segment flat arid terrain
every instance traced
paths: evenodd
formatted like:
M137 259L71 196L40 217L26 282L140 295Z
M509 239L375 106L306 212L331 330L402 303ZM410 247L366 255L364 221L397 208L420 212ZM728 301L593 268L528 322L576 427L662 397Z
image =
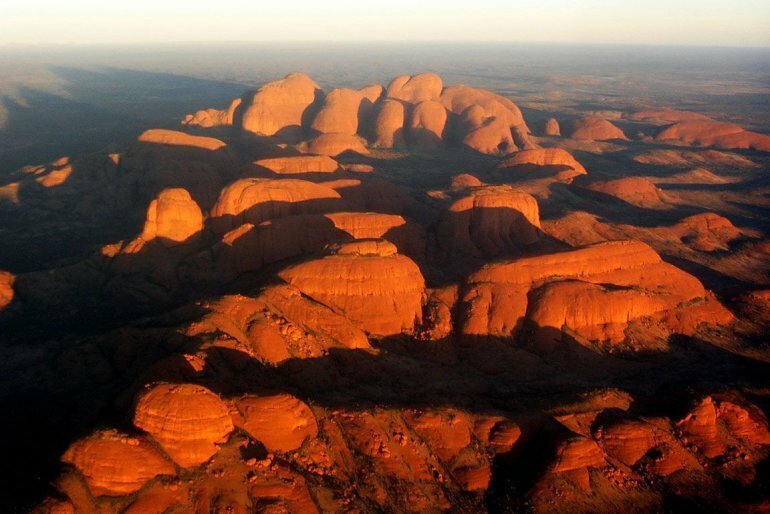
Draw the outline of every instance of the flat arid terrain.
M770 49L750 49L532 44L305 44L295 43L0 49L0 126L0 438L5 471L0 512L79 513L538 512L769 512L770 501Z

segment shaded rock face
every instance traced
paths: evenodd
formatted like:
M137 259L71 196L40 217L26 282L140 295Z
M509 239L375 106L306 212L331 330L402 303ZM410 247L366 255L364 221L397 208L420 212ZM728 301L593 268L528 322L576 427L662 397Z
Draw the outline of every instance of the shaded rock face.
M140 237L147 242L157 238L166 246L173 246L187 241L203 230L203 215L200 208L185 189L177 188L163 190L156 199L152 201L148 209L144 228Z
M183 467L197 466L207 461L218 451L217 444L225 442L234 427L227 406L213 393L204 387L191 384L172 385L168 384L160 384L150 388L140 397L135 408L134 425L148 433L176 463Z
M154 446L143 439L126 435L113 430L97 432L72 444L62 456L62 461L75 467L84 477L91 492L96 495L120 496L133 493L140 489L149 481L159 475L176 475L175 468Z
M708 120L693 120L681 121L665 128L654 138L659 141L679 141L689 145L708 146L730 149L752 149L762 151L770 151L770 136L748 131L737 125Z
M662 260L652 248L640 242L627 241L597 244L568 252L522 259L505 264L489 265L468 277L461 331L468 335L514 335L526 320L535 327L540 343L548 347L565 326L585 340L616 342L623 340L626 327L631 320L662 314L675 309L684 303L706 298L706 291L697 279ZM731 314L711 299L706 302L716 306L716 312L708 310L699 315L696 310L692 317L681 323L666 322L671 330L685 333L693 330L701 320L729 322L732 318Z
M345 240L367 238L384 238L397 245L399 252L418 259L424 255L426 235L422 227L397 215L360 212L338 212L318 215L297 215L274 219L256 225L245 224L224 235L221 244L216 248L219 253L218 267L238 273L257 270L268 264L289 258L321 251L326 244Z
M386 241L377 239L355 241L334 246L326 257L296 265L279 272L279 276L289 284L295 286L305 295L337 312L341 313L359 327L369 333L383 336L412 331L421 318L421 305L424 280L418 266L407 257L398 254L395 245Z
M574 121L571 126L570 137L576 139L599 141L618 139L626 140L627 138L621 129L616 126L609 121L601 118L591 117L585 117Z
M540 221L537 201L530 195L507 186L484 186L474 188L469 195L454 202L449 208L444 220L438 230L441 245L451 252L460 252L476 256L495 256L513 253L517 250L538 240Z

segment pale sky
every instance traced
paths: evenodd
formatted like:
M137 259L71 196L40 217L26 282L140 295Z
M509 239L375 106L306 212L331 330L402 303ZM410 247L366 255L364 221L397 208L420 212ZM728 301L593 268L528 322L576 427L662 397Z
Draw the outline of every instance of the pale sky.
M726 46L770 46L770 0L383 0L277 0L0 0L0 45L104 44L194 42L259 41L476 41L678 44Z

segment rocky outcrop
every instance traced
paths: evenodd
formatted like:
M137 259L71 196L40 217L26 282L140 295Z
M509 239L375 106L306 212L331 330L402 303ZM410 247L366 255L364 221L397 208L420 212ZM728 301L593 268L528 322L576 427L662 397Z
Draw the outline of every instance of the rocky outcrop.
M214 138L201 136L196 136L177 131L162 129L149 129L141 134L137 140L142 143L147 143L172 146L178 146L196 148L213 151L219 150L227 145L224 142Z
M543 134L547 136L561 136L561 132L559 122L554 118L549 118L545 123L543 129Z
M259 167L265 168L278 175L290 175L308 173L332 173L340 169L339 163L330 157L323 155L299 155L301 156L279 157L255 160L254 164Z
M203 230L203 215L200 208L185 189L176 188L163 190L156 199L151 202L148 208L144 228L140 237L145 241L150 241L157 238L164 246L174 246L188 241Z
M289 131L299 132L303 126L307 126L322 95L320 87L309 76L299 73L293 73L282 79L268 83L259 88L250 100L245 100L240 109L242 114L236 115L243 130L257 134L270 136Z
M431 73L424 73L411 76L404 75L396 77L391 81L386 90L385 97L413 104L415 104L426 101L433 101L437 100L441 94L443 86L443 81L438 75Z
M553 174L566 181L580 175L584 175L587 173L584 167L567 151L559 148L542 148L540 149L522 150L507 156L498 162L497 168L501 170L510 170L516 173L530 173L537 172L543 174Z
M402 216L367 212L341 212L321 215L296 215L266 221L256 225L247 223L224 235L221 244L214 248L218 252L217 267L220 271L227 270L236 273L257 270L268 264L292 257L321 251L326 244L353 239L372 238L383 238L395 244L400 252L414 258L421 258L424 252L426 236L424 230L413 222L405 220Z
M447 251L463 253L476 256L496 256L514 253L521 248L538 240L540 223L538 205L534 197L509 186L483 186L472 189L469 195L457 200L449 207L444 220L438 228L439 242Z
M376 148L401 148L405 147L406 143L404 132L404 127L406 120L406 109L404 103L398 100L392 99L385 99L380 103L379 108L375 117L372 130L372 146Z
M690 145L732 149L752 149L762 151L770 151L770 135L748 131L737 125L709 120L695 120L676 123L663 130L654 138L659 141L669 141L674 140Z
M217 395L204 387L192 384L160 384L151 387L140 396L136 405L134 417L134 425L148 433L176 463L185 468L199 465L209 460L218 450L217 444L226 441L233 428L228 408Z
M623 140L627 139L622 130L609 121L605 119L594 117L585 117L573 121L571 125L570 137L574 139L601 141L619 139Z
M242 98L236 98L231 102L227 108L222 110L212 109L199 110L192 114L186 115L182 122L183 125L194 126L199 126L205 128L233 125L236 111L242 103Z
M307 404L288 394L281 394L272 396L246 396L236 401L236 406L242 418L242 425L249 435L263 444L268 451L275 452L286 452L294 450L300 447L306 439L316 437L318 429L315 417Z
M374 102L378 100L382 90L382 86L372 86L362 90L340 89L334 89L327 94L323 104L311 123L310 128L320 133L335 133L351 135L356 135L362 127L365 127L370 117Z
M447 110L460 118L457 139L467 146L482 153L503 154L519 149L527 149L535 147L529 138L529 130L518 107L508 99L487 91L460 85L446 87L442 93L440 100Z
M627 177L618 179L592 182L585 186L589 190L605 194L622 200L636 207L651 209L668 209L672 207L672 203L674 199L672 195L663 191L648 179L641 177Z
M412 110L408 126L410 140L413 146L423 149L432 150L440 146L443 136L447 121L447 112L443 105L439 102L434 100L419 102Z
M77 441L70 446L61 458L62 462L72 465L82 474L92 494L101 495L120 496L133 493L140 489L149 481L159 475L176 475L175 467L152 444L141 438L122 434L114 430L98 431Z
M289 284L295 286L305 295L350 319L355 325L371 334L385 336L412 331L421 318L424 280L418 266L410 259L397 253L397 248L392 243L378 239L349 242L331 246L326 257L292 266L280 272L279 276Z
M694 300L707 298L706 291L697 279L662 260L654 250L641 242L621 241L596 244L576 250L486 266L469 277L464 299L464 311L460 330L467 335L493 335L507 337L515 335L526 319L535 326L539 342L547 348L565 327L586 340L621 341L628 322L638 318L662 314ZM666 321L674 331L692 332L699 322L726 323L733 317L712 298L706 302L718 306L715 311L697 311L684 322Z
M477 187L484 185L483 182L473 175L465 173L453 176L450 183L450 188L454 191L456 191L468 188Z
M353 135L337 133L324 133L298 146L298 149L306 153L335 157L346 152L353 152L364 155L370 153L366 147L366 142L363 138Z
M337 210L342 206L341 197L337 192L326 186L298 179L246 179L236 181L223 189L211 212L212 226L219 234L247 223L256 225L267 220L298 214L323 213Z

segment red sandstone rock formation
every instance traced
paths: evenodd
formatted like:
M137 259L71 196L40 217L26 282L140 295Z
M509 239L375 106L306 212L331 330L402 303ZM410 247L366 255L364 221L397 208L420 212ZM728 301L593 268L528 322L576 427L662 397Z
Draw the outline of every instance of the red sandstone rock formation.
M385 99L380 103L379 108L374 121L372 132L372 146L378 148L403 148L405 145L404 127L406 119L406 110L403 102L393 99Z
M683 243L699 251L710 252L729 249L729 243L741 237L741 231L732 224L728 218L708 212L687 217L683 219L672 228L679 239Z
M544 256L520 259L504 264L488 265L469 277L461 329L463 334L509 336L514 334L525 318L538 325L544 341L556 337L565 326L588 340L621 341L627 324L634 319L660 314L676 308L684 303L707 296L706 291L697 279L663 261L653 249L639 241L602 243L571 251ZM693 330L699 322L725 323L733 319L729 312L720 307L716 311L697 314L682 324L672 323L672 329L685 332Z
M578 139L600 141L619 139L625 140L627 138L621 129L612 124L610 121L601 118L591 117L585 117L574 121L571 128L570 137L574 139Z
M240 117L241 125L244 130L258 134L271 136L289 130L296 130L307 124L312 113L322 93L319 86L308 76L300 73L293 73L280 80L268 83L258 89L251 100L243 103L240 109L243 113Z
M360 240L333 246L326 257L296 265L279 272L279 276L288 283L298 288L302 293L337 312L341 313L362 329L372 334L385 336L413 330L421 318L421 306L424 283L420 270L413 261L397 253L395 245L383 240Z
M469 195L454 202L449 208L444 220L439 228L440 244L450 252L459 252L476 256L495 256L511 253L538 240L540 221L537 201L530 195L507 186L485 186L472 189Z
M440 100L447 110L461 118L461 129L458 137L466 146L483 153L509 153L517 148L526 149L535 147L528 137L529 130L518 107L508 99L484 90L459 85L446 87L441 95Z
M90 490L95 495L103 495L120 496L136 492L157 475L175 475L175 468L154 446L143 439L122 434L114 430L96 432L85 438L77 441L70 446L62 457L62 461L72 465L83 475Z
M497 169L510 170L517 172L529 173L536 171L555 174L562 180L569 180L577 176L587 174L585 169L568 151L558 148L549 148L545 149L535 149L519 151L505 157L497 165Z
M297 179L241 179L223 189L217 202L211 211L212 225L215 231L222 233L245 223L258 224L264 221L296 214L320 213L337 210L341 205L340 195L332 189L319 184Z
M441 94L443 86L442 80L439 76L432 73L422 73L411 77L406 75L395 77L388 86L385 94L386 98L390 98L414 104L425 101L433 101L437 100Z
M199 465L210 459L218 450L217 444L226 441L233 428L228 409L219 397L204 387L192 384L159 384L150 388L140 396L135 409L134 424L152 436L177 464L185 468Z
M299 448L306 439L316 437L318 430L316 420L308 405L287 393L273 396L245 396L236 402L237 409L243 418L242 425L249 435L263 444L268 451L281 452L287 452Z
M367 121L373 107L374 102L378 100L382 90L382 86L372 86L358 91L349 89L336 89L329 92L326 96L323 104L311 123L310 128L321 133L337 133L351 135L357 134L361 128L362 123Z
M409 130L410 140L415 147L430 150L437 148L441 144L447 120L447 111L440 102L433 100L421 102L414 107L411 114L408 126Z
M640 177L627 177L618 179L592 182L587 185L587 189L609 195L624 201L636 207L652 209L666 209L671 208L671 204L673 199L672 195L663 191L648 179Z
M544 128L544 135L549 136L561 136L560 126L557 120L553 118L549 118L545 123Z
M460 190L468 188L477 187L484 185L478 178L470 174L463 173L452 177L450 187L453 190Z
M358 136L338 133L326 133L318 136L305 143L298 146L301 151L312 154L329 156L334 157L346 152L354 152L360 154L368 154L369 152L366 146L366 142Z
M186 115L182 122L183 125L198 126L205 128L209 128L219 126L226 126L233 125L236 111L240 106L242 102L242 98L236 98L231 102L227 108L223 110L211 109L199 110L192 114Z
M288 175L308 173L332 173L340 169L339 163L330 157L323 155L300 155L302 156L280 157L255 160L254 165L261 167L266 168L276 174L283 175Z
M704 121L695 120L676 123L666 128L656 136L656 140L661 141L677 140L689 145L706 146L731 149L751 149L763 151L770 151L770 136L748 131L736 125L708 120Z
M425 232L418 224L405 220L402 216L367 212L342 212L322 215L298 215L270 220L256 225L245 224L225 234L220 245L215 248L218 253L217 268L239 273L256 270L268 264L306 253L319 252L327 244L344 240L368 238L384 238L395 244L400 252L415 258L422 258L425 246Z
M138 142L176 146L181 146L204 149L212 151L219 150L227 145L223 142L215 138L200 136L195 136L176 131L161 129L149 129L141 134L138 138Z
M162 190L156 199L151 202L148 208L144 228L140 237L145 241L150 241L157 238L166 246L173 246L187 241L203 230L203 215L199 207L184 188Z

